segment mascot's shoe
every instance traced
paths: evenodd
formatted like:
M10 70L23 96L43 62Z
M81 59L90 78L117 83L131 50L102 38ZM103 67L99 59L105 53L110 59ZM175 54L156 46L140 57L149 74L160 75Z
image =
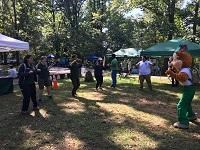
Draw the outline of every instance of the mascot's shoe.
M192 122L192 121L196 121L197 120L197 116L195 115L191 117L188 117L188 120Z
M181 129L188 129L189 127L189 125L185 125L180 123L181 122L177 122L173 124L173 127Z

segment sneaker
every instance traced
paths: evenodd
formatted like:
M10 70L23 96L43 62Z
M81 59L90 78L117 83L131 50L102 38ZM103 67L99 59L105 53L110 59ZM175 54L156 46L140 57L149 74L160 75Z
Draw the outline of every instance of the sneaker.
M195 115L192 117L188 117L188 120L192 122L192 121L196 121L197 120L197 116Z
M173 127L181 129L188 129L189 127L189 125L182 124L179 122L177 122L173 124Z
M112 88L115 88L117 86L115 85L111 85Z
M103 88L102 87L98 88L103 91Z

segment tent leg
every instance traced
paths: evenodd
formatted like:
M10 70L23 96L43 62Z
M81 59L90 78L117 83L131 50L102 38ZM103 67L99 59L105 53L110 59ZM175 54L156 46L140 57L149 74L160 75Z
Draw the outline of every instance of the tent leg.
M4 64L7 64L7 53L5 51L3 54L4 60Z
M0 53L0 58L2 61L3 63L4 56L3 58L3 53Z
M16 51L16 62L18 66L19 64L19 51Z

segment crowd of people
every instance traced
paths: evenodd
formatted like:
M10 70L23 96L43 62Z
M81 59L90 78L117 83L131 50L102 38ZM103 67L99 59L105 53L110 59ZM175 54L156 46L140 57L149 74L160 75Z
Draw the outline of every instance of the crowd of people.
M24 62L20 65L18 74L19 76L19 86L21 90L23 96L23 100L21 113L24 114L28 113L29 104L31 99L33 103L33 109L36 110L38 109L38 102L41 102L44 88L45 86L47 89L48 97L52 99L51 90L51 81L49 77L49 70L55 63L49 64L47 62L47 58L44 56L42 56L38 64L34 67L33 58L30 54L24 57ZM168 64L168 69L166 73L170 75L172 79L173 86L178 85L179 81L184 87L185 91L183 92L183 96L178 104L177 108L180 114L178 114L179 119L178 123L174 124L175 127L182 128L188 128L188 119L185 119L185 117L190 110L190 118L196 119L192 110L191 106L191 102L194 96L195 89L191 80L192 79L192 75L189 70L184 68L181 70L180 66L183 64L179 65L180 72L182 71L184 75L184 79L182 79L183 75L178 76L178 72L173 70L176 63L184 60L174 61L175 58L170 57ZM112 60L108 66L104 63L106 62L105 58L98 58L98 59L93 66L94 70L94 76L96 80L96 91L103 90L102 86L103 82L103 71L109 66L111 71L111 77L112 81L111 86L112 88L116 88L117 84L117 75L120 70L120 66L115 54L112 54ZM138 69L140 88L140 90L143 90L143 84L146 79L149 90L151 91L153 90L151 80L151 72L153 63L145 56L142 56L140 61L135 64ZM69 63L70 73L70 77L72 84L72 88L71 95L75 98L77 95L77 91L80 86L80 77L82 64L82 60L77 57L77 55L73 55ZM36 87L35 82L38 82L39 88L39 100L36 99ZM124 63L122 68L128 72L132 65L133 64L129 63L126 68L124 65L125 61L121 62ZM191 96L189 98L185 93ZM191 89L194 89L192 92ZM186 73L184 72L186 69Z
M24 114L28 113L28 109L30 101L31 99L33 103L33 109L36 110L38 106L38 102L41 102L44 89L46 86L48 97L52 99L51 88L51 83L49 69L55 65L54 61L50 64L49 62L48 64L47 58L46 56L42 56L37 65L34 65L33 57L31 55L27 55L24 57L24 61L20 66L18 72L19 82L19 86L23 95L22 114ZM78 96L77 95L77 91L80 86L80 73L82 65L82 60L77 57L77 55L73 55L70 62L68 67L70 68L70 77L72 84L72 88L71 95L74 97ZM144 56L141 61L136 64L139 70L140 89L142 90L143 88L143 84L144 80L146 80L148 84L149 89L152 90L150 75L151 73L151 67L152 63ZM93 67L94 69L94 76L96 80L96 90L103 90L102 86L103 82L103 70L107 69L105 62L105 57L103 58L98 58ZM112 61L110 62L111 76L112 81L111 85L114 89L117 85L117 72L118 74L120 68L119 65L118 61L114 53L112 56ZM36 87L35 83L38 82L39 92L38 96L39 95L38 99L36 99Z

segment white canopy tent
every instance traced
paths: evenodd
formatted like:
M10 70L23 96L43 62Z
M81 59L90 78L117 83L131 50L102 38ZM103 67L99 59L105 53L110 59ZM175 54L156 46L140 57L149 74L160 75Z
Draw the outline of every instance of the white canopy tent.
M0 52L4 52L19 51L24 51L29 50L29 43L27 42L22 41L6 36L2 34L0 34Z

